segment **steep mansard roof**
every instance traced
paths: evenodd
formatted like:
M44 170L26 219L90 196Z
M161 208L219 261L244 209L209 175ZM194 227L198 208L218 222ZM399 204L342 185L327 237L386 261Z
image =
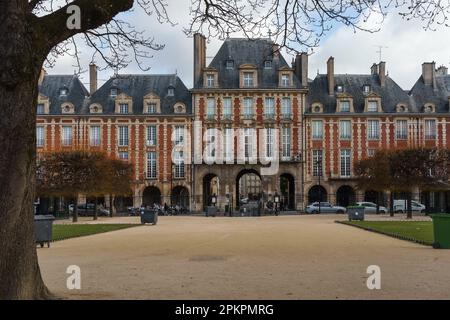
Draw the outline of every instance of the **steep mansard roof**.
M415 104L404 90L393 80L386 75L385 86L381 87L378 75L340 74L335 74L335 87L339 86L343 86L343 94L349 94L353 99L353 104L355 113L363 113L364 109L366 94L364 94L363 88L366 84L370 86L370 91L381 97L381 104L384 112L396 112L396 108L397 104L401 103L405 104L410 112L416 112ZM323 113L335 113L337 104L337 93L330 96L328 92L327 74L319 74L310 84L309 91L307 97L308 105L318 102L323 104Z
M450 75L436 75L436 89L429 85L425 85L422 76L418 79L409 93L412 98L415 102L418 107L421 108L427 103L431 103L435 105L436 112L441 113L448 113L450 110L449 104L450 90Z
M273 51L274 42L268 39L229 38L225 40L217 53L211 62L208 67L216 69L218 72L219 87L225 89L232 89L239 88L239 66L246 64L250 64L256 66L258 75L258 88L278 88L278 70L283 67L291 68L280 53L275 58ZM234 69L227 69L226 64L228 60L234 60ZM264 67L267 60L272 61L272 68L268 69ZM294 76L294 83L296 87L300 87L299 80ZM201 87L202 83L197 83L196 88Z
M66 102L72 103L75 107L75 114L90 114L89 106L94 103L100 104L103 108L102 114L113 114L115 110L115 102L110 93L112 88L117 89L118 94L123 93L133 98L133 114L143 114L143 98L150 93L156 94L160 98L161 104L161 114L173 114L173 106L177 103L182 102L186 107L186 114L192 114L192 105L189 91L179 77L175 75L116 75L110 79L91 96L77 76L73 75L46 75L41 86L39 86L39 92L49 98L50 104L50 114L61 114L61 105ZM65 88L69 91L67 96L60 96L60 89ZM174 96L168 96L168 90L171 86L174 90Z

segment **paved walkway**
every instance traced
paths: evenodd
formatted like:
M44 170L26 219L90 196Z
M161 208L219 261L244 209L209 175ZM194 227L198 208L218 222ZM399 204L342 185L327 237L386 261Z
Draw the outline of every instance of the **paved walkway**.
M289 216L250 218L161 217L157 226L146 225L114 232L56 242L49 248L37 249L44 280L52 291L59 295L73 299L113 299L126 298L149 299L370 299L378 298L387 299L413 298L418 299L450 299L450 251L438 250L335 223L334 219L342 219L344 216L325 215L321 216ZM66 267L74 264L81 267L82 277L82 290L70 291L66 289ZM376 264L382 268L382 290L371 290L366 288L367 266ZM135 221L139 218L116 218L123 222Z

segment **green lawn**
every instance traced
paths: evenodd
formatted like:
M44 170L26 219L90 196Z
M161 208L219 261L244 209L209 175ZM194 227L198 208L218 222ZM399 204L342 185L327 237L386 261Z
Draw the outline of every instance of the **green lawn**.
M66 239L90 235L112 231L138 226L137 224L85 224L69 225L63 224L65 225L53 225L53 241L65 240Z
M433 230L433 226L431 221L350 221L345 221L344 224L356 226L366 229L366 230L378 232L383 234L428 245L432 245L434 241Z

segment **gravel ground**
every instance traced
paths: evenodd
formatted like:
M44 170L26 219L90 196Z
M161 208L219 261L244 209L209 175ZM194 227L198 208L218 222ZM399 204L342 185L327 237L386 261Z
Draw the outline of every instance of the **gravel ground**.
M38 249L39 260L45 282L53 293L68 299L360 299L450 299L450 250L438 250L339 224L334 222L345 217L333 215L311 216L307 215L251 218L160 217L157 226L148 225L113 232L56 242L49 248ZM66 285L66 268L70 265L78 265L81 269L81 290L67 290ZM367 275L366 270L369 265L378 265L381 269L381 290L368 290L366 284ZM104 222L130 223L139 221L137 217L123 217L104 220Z

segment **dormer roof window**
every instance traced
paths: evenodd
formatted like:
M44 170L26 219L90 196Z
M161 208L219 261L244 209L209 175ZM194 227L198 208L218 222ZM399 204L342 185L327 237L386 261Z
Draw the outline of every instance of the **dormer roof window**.
M344 91L344 87L341 85L337 85L336 88L336 92L338 93L342 93Z
M363 91L366 95L367 94L369 93L371 88L370 85L364 85L363 87Z
M234 60L229 59L229 60L226 61L226 69L234 69Z
M168 96L172 96L171 97L175 95L175 91L174 87L170 86L168 89Z
M67 96L68 94L68 89L66 88L61 88L60 91L60 96Z
M118 89L116 88L111 88L110 92L110 96L113 98L116 98L118 94Z
M267 69L271 69L272 67L272 61L270 60L266 60L264 63L264 68Z

